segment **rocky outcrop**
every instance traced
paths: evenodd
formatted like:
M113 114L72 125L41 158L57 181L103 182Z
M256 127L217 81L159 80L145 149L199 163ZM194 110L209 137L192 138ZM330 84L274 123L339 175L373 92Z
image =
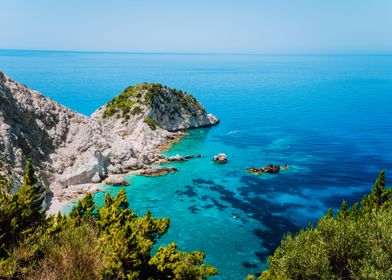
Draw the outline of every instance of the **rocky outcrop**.
M219 120L211 114L207 114L205 108L190 94L159 84L151 84L146 83L126 88L123 92L93 114L93 117L99 119L121 119L122 122L128 122L132 119L131 123L142 118L144 122L153 130L159 128L171 132L201 127L217 124Z
M167 158L166 159L167 162L184 162L190 159L196 158L201 158L202 156L201 154L195 155L191 154L183 156L182 156L178 154L177 155L171 156Z
M276 174L280 172L282 170L288 170L288 165L281 166L277 165L269 164L264 167L258 168L256 168L254 167L246 169L247 172L257 175L265 173L272 174Z
M21 176L26 159L31 157L45 184L49 185L54 196L63 189L73 185L100 182L111 174L119 174L140 169L164 159L155 149L182 134L181 130L213 125L219 122L214 116L208 114L202 105L189 94L157 84L142 84L128 88L106 105L102 106L90 117L75 112L11 79L0 71L0 156L4 163L0 170L12 169L17 176Z
M170 167L154 166L141 171L140 170L140 175L145 176L153 177L154 176L160 176L175 172L178 170L174 167Z
M178 154L177 155L171 156L167 158L168 162L182 162L186 161L189 157L185 157Z
M106 185L119 186L128 186L131 184L127 181L126 181L124 176L120 175L109 175L109 177L104 181Z
M227 160L227 155L223 153L219 153L221 154L216 155L213 157L213 161L217 162L218 163L227 163L228 159Z

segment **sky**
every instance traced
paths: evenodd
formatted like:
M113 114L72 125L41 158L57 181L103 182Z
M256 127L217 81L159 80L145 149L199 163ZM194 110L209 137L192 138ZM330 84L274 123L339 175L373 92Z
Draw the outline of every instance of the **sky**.
M50 50L101 51L156 52L269 53L315 53L323 52L342 53L351 52L392 53L392 0L199 0L0 0L0 24L1 28L0 49Z

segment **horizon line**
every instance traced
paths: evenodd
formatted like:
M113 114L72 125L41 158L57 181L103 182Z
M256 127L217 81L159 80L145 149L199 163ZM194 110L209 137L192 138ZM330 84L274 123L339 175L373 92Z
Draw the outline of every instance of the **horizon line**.
M0 48L0 51L9 51L32 52L76 53L116 54L135 54L166 55L251 55L292 56L320 56L324 55L326 56L331 55L342 56L346 55L361 56L371 55L376 56L392 56L392 51L307 51L280 52L266 51L224 51L220 52L212 51L118 51L96 50L60 50L52 49L54 50L44 49L18 49Z

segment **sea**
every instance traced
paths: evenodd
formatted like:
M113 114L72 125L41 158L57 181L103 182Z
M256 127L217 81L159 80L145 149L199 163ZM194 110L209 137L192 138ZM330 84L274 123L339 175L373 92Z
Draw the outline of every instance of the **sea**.
M0 50L0 70L16 80L85 115L89 115L128 86L144 82L157 82L191 93L212 113L220 119L220 124L214 127L190 130L188 135L163 154L168 155L203 154L202 158L191 159L187 162L170 164L178 168L178 172L164 176L150 178L133 175L126 179L133 183L125 189L132 209L142 216L148 209L157 217L170 217L170 229L156 246L167 245L175 240L180 250L205 252L207 262L217 267L221 274L213 279L244 279L247 274L259 273L267 267L268 256L272 254L284 235L316 222L330 208L337 210L344 199L350 205L370 191L381 169L385 169L387 180L392 170L392 56L388 55L276 54L121 53ZM288 169L276 174L251 175L245 171L250 167L261 167L269 164L288 165ZM105 192L116 194L121 187L108 186L94 197L98 205L102 205ZM225 153L228 157L228 164L215 164L211 158L218 153Z

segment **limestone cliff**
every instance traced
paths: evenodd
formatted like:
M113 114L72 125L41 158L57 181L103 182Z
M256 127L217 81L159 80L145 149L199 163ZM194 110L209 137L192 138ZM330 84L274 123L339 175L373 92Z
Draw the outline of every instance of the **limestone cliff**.
M41 177L54 193L67 186L102 181L109 173L123 173L132 169L137 169L154 162L162 156L155 152L156 148L175 136L182 130L217 124L218 120L213 115L209 115L201 104L189 94L157 84L142 84L128 88L110 102L100 108L90 117L85 116L63 106L47 97L16 82L0 71L0 158L4 164L0 168L2 172L14 172L17 176L22 174L25 161L30 156Z

